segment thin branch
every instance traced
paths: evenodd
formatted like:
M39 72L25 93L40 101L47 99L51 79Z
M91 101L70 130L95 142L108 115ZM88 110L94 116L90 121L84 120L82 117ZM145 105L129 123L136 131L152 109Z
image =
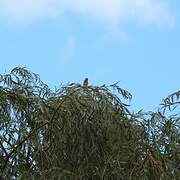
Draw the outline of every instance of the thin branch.
M5 153L5 154L7 158L9 154L8 153L3 145L3 144L0 140L0 146L1 146L4 153Z
M27 140L39 129L47 125L49 122L47 122L45 123L33 130L31 131L33 132L29 133L29 135L22 140L8 155L9 156L6 156L5 164L4 165L2 169L4 170L6 167L8 161L11 156L23 143Z

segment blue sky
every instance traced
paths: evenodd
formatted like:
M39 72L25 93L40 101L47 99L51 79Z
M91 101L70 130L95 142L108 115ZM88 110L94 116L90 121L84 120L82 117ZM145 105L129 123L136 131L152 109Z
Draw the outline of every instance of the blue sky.
M134 110L144 109L145 110L152 110L160 103L162 98L179 89L180 80L179 75L180 59L180 18L180 2L176 0L74 0L0 0L0 73L7 72L16 66L25 66L32 71L39 74L44 82L48 83L51 87L70 82L81 83L85 77L89 77L89 83L93 85L110 84L119 81L121 86L132 93L133 99L131 103Z

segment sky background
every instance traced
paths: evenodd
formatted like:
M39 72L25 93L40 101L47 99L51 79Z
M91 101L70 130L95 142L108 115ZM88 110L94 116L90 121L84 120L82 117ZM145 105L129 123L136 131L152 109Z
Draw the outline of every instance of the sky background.
M112 84L118 81L120 86L132 93L133 97L131 104L134 110L154 110L164 97L179 89L180 85L179 71L180 65L180 0L74 0L0 0L0 73L2 74L9 71L16 66L23 66L40 75L41 79L46 83L52 87L58 86L62 83L65 84L69 82L81 83L88 76L90 85Z

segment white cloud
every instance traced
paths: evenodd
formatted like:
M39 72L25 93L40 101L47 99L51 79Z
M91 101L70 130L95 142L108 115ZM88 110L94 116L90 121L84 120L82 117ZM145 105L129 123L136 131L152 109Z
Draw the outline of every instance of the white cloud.
M124 22L128 20L135 21L139 23L161 24L162 23L169 24L173 24L175 19L170 10L167 0L0 0L0 17L4 20L24 22L26 23L30 21L36 21L43 18L48 18L54 16L60 16L69 11L82 15L91 17L104 23L111 24L119 24Z
M45 18L59 15L59 14L61 10L60 8L56 6L58 2L58 0L0 0L0 16L9 21L16 22L21 22L25 23L29 21L35 21L40 19L41 18Z

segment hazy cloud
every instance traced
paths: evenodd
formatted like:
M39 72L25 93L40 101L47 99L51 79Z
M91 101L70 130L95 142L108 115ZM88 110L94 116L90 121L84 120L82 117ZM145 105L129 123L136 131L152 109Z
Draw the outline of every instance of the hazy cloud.
M75 52L76 44L75 39L73 38L68 38L64 44L64 46L62 47L58 56L58 61L63 64L68 63L72 60Z
M1 20L13 22L19 22L26 23L36 21L43 18L47 18L55 16L60 16L69 11L76 13L80 15L87 16L108 24L118 24L122 23L127 20L134 21L139 23L161 24L163 23L168 24L173 24L175 19L172 13L166 0L0 0L0 14Z

